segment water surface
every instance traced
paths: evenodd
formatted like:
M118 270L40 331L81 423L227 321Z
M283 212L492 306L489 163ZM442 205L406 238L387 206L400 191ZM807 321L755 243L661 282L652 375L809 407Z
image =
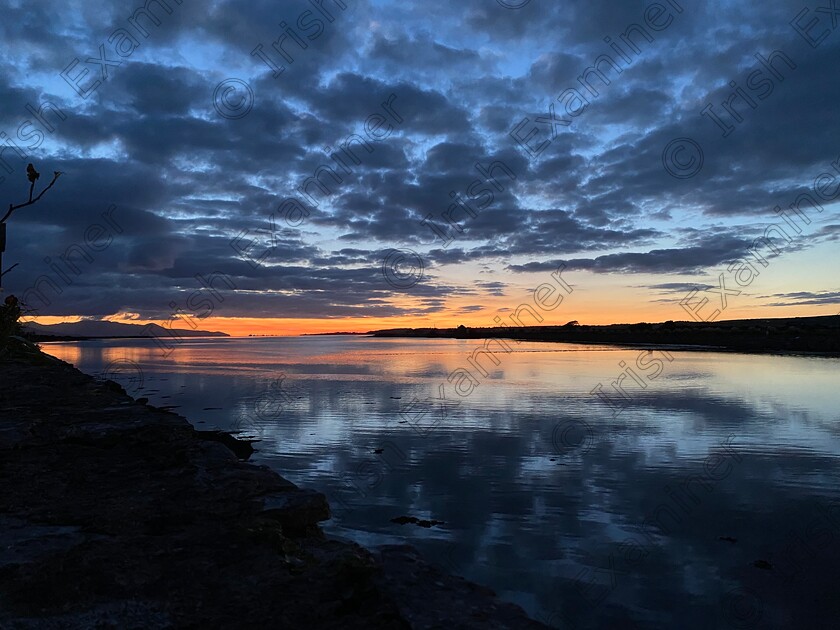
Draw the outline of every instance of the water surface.
M837 359L670 351L649 354L639 349L516 342L469 361L481 340L320 337L185 340L168 357L148 339L45 344L47 351L89 373L109 376L156 406L172 406L199 428L231 430L260 440L255 460L269 465L294 482L327 493L334 513L325 530L367 545L408 541L448 570L484 584L555 627L606 628L637 627L734 628L831 627L840 611L836 585L840 576L840 383ZM390 522L402 514L445 522L430 528ZM611 384L623 375L624 400ZM600 384L602 397L590 393Z

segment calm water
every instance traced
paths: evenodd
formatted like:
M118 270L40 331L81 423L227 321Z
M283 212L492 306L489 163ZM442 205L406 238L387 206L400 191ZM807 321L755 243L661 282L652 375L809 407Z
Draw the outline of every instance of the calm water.
M555 627L606 628L633 627L622 620L630 617L637 627L724 628L836 627L840 570L840 360L672 351L667 354L601 347L511 342L511 352L469 361L479 341L309 337L183 341L170 357L146 340L102 341L44 345L45 350L91 374L104 374L158 406L171 405L200 429L223 428L261 439L255 460L270 465L292 481L327 493L335 516L324 529L367 545L408 541L449 570L489 586ZM390 522L402 514L445 522L430 528ZM624 400L610 385L623 374ZM589 394L601 382L604 398Z

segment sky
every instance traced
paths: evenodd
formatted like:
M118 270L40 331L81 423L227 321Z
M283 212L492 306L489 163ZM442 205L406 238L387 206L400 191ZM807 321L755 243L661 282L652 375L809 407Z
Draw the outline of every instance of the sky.
M3 263L3 292L23 298L32 316L42 323L102 319L249 334L292 334L389 328L622 322L834 315L840 310L840 283L837 279L840 227L840 72L840 14L829 0L767 2L587 0L486 0L395 2L381 0L96 2L33 3L0 0L0 202L17 203L28 200L27 162L41 171L35 194L59 171L63 173L42 200L10 217Z

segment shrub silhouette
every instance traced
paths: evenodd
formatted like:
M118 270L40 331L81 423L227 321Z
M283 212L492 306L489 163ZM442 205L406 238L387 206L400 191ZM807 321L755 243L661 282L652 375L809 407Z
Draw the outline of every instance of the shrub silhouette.
M9 351L9 345L12 337L20 335L21 331L21 325L19 321L21 314L21 308L18 299L14 296L8 296L0 307L0 357L5 356Z

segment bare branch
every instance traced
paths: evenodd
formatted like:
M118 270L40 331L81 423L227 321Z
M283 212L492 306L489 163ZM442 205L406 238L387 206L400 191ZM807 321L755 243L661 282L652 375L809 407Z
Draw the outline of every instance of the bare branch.
M15 210L31 205L40 200L47 191L51 188L62 173L57 171L56 171L52 180L48 186L42 190L40 194L33 199L32 196L32 192L34 188L34 181L32 184L30 191L30 199L29 201L15 206L15 205L10 204L9 209L5 215L0 221L0 223L5 223Z
M7 270L0 273L0 278L1 278L11 271L16 267L20 264L19 263L15 263L15 264L8 268Z

